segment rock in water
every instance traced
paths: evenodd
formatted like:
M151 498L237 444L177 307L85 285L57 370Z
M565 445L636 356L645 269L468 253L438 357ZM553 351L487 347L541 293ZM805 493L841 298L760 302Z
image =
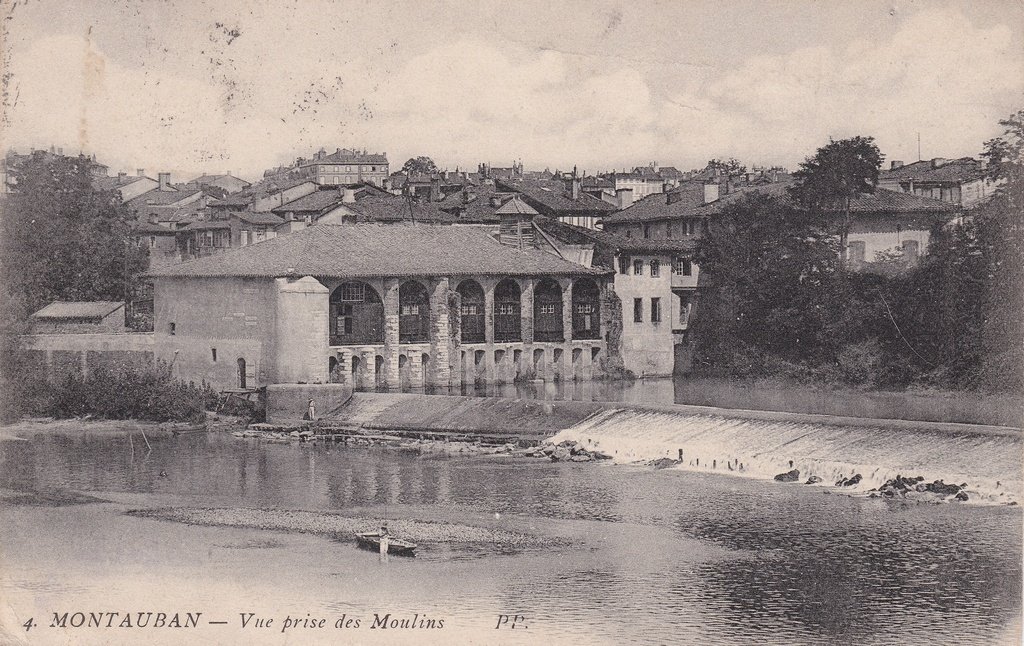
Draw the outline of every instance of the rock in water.
M775 481L784 482L797 482L800 478L800 472L797 468L792 470L784 473L777 474L774 478Z
M564 446L558 446L555 450L550 456L552 461L560 461L567 460L571 455L570 450Z
M836 483L836 486L845 487L855 486L860 483L862 479L862 475L858 473L850 478L844 478L840 480Z
M819 477L815 475L813 475L808 478L808 480L804 483L810 485L812 484L816 484L822 482L822 478Z
M649 464L657 469L662 469L674 466L680 463L676 460L673 460L669 458L662 458L653 461Z

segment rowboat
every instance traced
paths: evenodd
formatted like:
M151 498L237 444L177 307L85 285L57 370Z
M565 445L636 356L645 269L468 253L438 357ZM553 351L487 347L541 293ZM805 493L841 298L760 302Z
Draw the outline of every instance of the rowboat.
M413 556L417 545L413 543L399 539L389 535L388 540L388 555ZM380 532L356 533L357 544L361 548L379 552L380 548L381 538Z

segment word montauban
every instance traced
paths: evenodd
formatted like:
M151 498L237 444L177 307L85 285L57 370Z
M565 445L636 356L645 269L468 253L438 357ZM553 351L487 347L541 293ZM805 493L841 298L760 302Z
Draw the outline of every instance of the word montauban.
M395 617L390 613L374 613L371 621L344 615L333 621L327 618L299 617L287 616L283 619L257 616L253 613L239 613L239 627L246 629L255 628L259 629L278 628L283 632L293 629L323 629L328 627L357 629L366 626L372 629L443 629L445 620L440 618L434 619L424 615L416 614L412 617ZM54 612L49 628L198 628L203 612L79 612ZM208 621L203 624L229 624L225 621Z

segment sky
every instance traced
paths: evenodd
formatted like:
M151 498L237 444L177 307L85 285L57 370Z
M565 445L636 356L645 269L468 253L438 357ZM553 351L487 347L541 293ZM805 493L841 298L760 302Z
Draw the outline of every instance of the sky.
M656 163L688 170L715 158L736 157L747 164L795 166L831 138L873 135L888 160L918 160L918 134L923 158L977 155L984 141L1002 133L998 121L1024 107L1024 3L1020 0L930 1L826 0L513 2L316 0L267 3L235 0L61 0L2 0L4 80L0 143L21 152L50 145L94 154L112 170L174 171L176 181L201 172L231 172L252 179L268 168L323 149L354 148L386 153L394 169L416 154L430 156L443 168L475 169L480 161L504 167L521 158L527 169L580 169L590 173Z

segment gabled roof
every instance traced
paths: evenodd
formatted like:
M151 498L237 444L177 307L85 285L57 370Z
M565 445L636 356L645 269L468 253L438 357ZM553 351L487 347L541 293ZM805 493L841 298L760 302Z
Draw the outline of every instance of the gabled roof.
M232 179L241 182L247 186L251 185L251 183L247 181L229 174L218 174L216 175L202 175L188 182L190 184L211 184L224 179Z
M333 189L327 190L319 190L270 210L273 212L278 213L296 212L297 213L318 213L343 203L343 196L337 189Z
M880 171L879 181L907 181L911 180L925 182L946 182L955 183L974 180L984 177L985 171L980 161L968 157L958 159L948 160L937 159L920 161L905 165L900 168Z
M458 222L498 223L501 219L500 215L496 213L497 208L513 197L514 193L498 191L493 184L484 184L450 194L442 200L433 204L437 208L456 217ZM491 200L497 196L502 202L497 206L493 205ZM469 198L466 202L467 193Z
M525 200L541 212L547 211L547 215L605 214L615 211L616 207L582 191L577 199L572 199L571 195L566 193L564 182L556 180L547 181L537 180L521 180L515 181L497 179L498 188L521 193Z
M685 252L694 250L697 243L695 238L679 239L657 239L631 238L620 234L581 227L543 216L534 219L534 225L553 237L573 244L588 243L603 245L615 253L648 253L652 254Z
M603 223L610 224L629 222L640 222L691 216L695 208L703 204L704 196L704 188L702 183L688 182L683 184L678 188L667 193L660 193L647 196L625 209L604 218Z
M144 176L134 175L126 175L123 177L113 176L95 177L91 179L92 186L97 190L115 190L134 183L138 181L147 180L153 182L157 181Z
M174 230L162 225L155 223L151 223L145 220L138 220L130 225L133 232L137 234L150 235L174 235Z
M340 277L349 278L474 275L502 275L517 276L603 274L536 249L521 250L498 243L489 233L488 227L396 224L370 224L326 225L320 224L255 245L232 249L220 254L150 270L147 275L155 277L251 277L270 278L288 276Z
M356 221L361 222L399 222L408 221L442 223L453 223L457 221L450 213L440 210L441 202L426 202L413 199L404 196L386 195L369 195L345 206L356 214Z
M201 189L193 188L186 188L182 187L174 190L161 190L157 188L142 194L125 203L132 206L159 205L172 205L187 199L192 198L203 192Z
M494 213L501 214L513 214L534 215L538 214L536 210L522 200L518 196L514 196L496 209Z
M89 302L53 302L33 314L32 318L47 320L85 319L101 319L114 312L118 309L124 307L124 302L106 301L93 301Z

